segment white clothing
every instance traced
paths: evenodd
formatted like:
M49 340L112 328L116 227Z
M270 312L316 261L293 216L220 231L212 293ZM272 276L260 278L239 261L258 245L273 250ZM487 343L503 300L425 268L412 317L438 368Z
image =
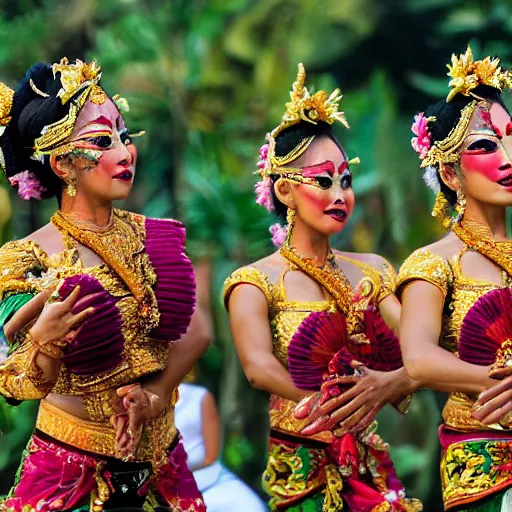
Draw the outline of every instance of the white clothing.
M220 461L216 461L212 465L193 471L193 474L199 489L202 493L208 512L239 512L243 508L244 512L261 512L268 511L267 507L257 494L230 471L222 465ZM206 388L194 384L182 383L178 389L180 397L176 405L175 414L175 423L183 438L183 444L188 456L188 464L191 468L200 466L204 462L205 456L205 450L202 432L202 402L207 392Z

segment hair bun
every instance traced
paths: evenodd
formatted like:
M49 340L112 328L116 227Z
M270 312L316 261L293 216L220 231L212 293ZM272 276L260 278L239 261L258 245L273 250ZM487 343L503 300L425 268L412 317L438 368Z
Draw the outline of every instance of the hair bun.
M39 180L44 191L42 198L53 197L61 188L62 184L47 162L43 163L33 159L33 148L35 139L40 136L44 127L57 121L66 115L68 107L62 105L57 95L61 85L60 80L53 76L52 66L42 62L34 65L29 69L14 94L10 115L11 119L4 133L0 138L0 147L3 153L5 164L5 173L8 178L15 176L24 171L29 171Z

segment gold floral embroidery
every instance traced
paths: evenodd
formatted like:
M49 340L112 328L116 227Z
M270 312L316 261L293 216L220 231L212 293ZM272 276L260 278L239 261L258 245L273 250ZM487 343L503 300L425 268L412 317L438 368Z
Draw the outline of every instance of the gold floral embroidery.
M450 508L469 503L479 500L502 489L509 487L512 483L512 474L508 468L512 463L512 443L508 440L484 440L478 440L451 444L444 453L441 465L441 475L445 508Z

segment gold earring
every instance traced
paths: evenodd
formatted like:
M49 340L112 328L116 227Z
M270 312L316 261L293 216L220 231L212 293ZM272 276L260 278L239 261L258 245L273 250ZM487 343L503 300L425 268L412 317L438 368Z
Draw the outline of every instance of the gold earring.
M461 186L457 190L457 201L454 209L457 213L456 222L460 223L462 221L466 207L466 199Z
M432 216L440 221L446 229L449 229L451 225L451 217L448 213L449 209L449 203L446 197L443 192L438 192L432 212Z
M287 208L287 233L285 243L288 247L290 245L292 232L294 226L295 220L295 210L291 208Z
M66 182L66 192L69 197L75 197L77 193L76 186L76 180L74 176L70 176Z

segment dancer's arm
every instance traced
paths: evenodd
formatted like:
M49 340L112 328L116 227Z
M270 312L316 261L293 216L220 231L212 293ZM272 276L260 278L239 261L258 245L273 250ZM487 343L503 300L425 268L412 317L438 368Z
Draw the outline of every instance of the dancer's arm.
M294 385L289 373L273 354L272 336L269 323L267 299L262 291L255 286L248 284L240 284L230 293L228 305L231 332L245 375L253 387L269 392L293 401L299 401L312 393L298 388Z
M44 291L35 296L16 311L12 317L4 326L4 335L11 345L15 341L18 345L0 367L0 393L4 396L18 401L43 398L50 392L58 376L61 364L62 349L65 344L71 341L77 327L93 313L94 308L88 308L76 314L71 311L76 304L79 291L78 285L65 300L52 303L46 302L52 290ZM29 324L33 325L27 330Z
M404 363L406 370L411 377L419 382L420 387L426 387L437 391L479 393L496 383L488 377L489 367L475 365L462 361L453 354L439 346L439 338L441 333L443 312L444 298L442 291L436 285L420 280L412 280L405 287L402 293L402 310L399 333Z

